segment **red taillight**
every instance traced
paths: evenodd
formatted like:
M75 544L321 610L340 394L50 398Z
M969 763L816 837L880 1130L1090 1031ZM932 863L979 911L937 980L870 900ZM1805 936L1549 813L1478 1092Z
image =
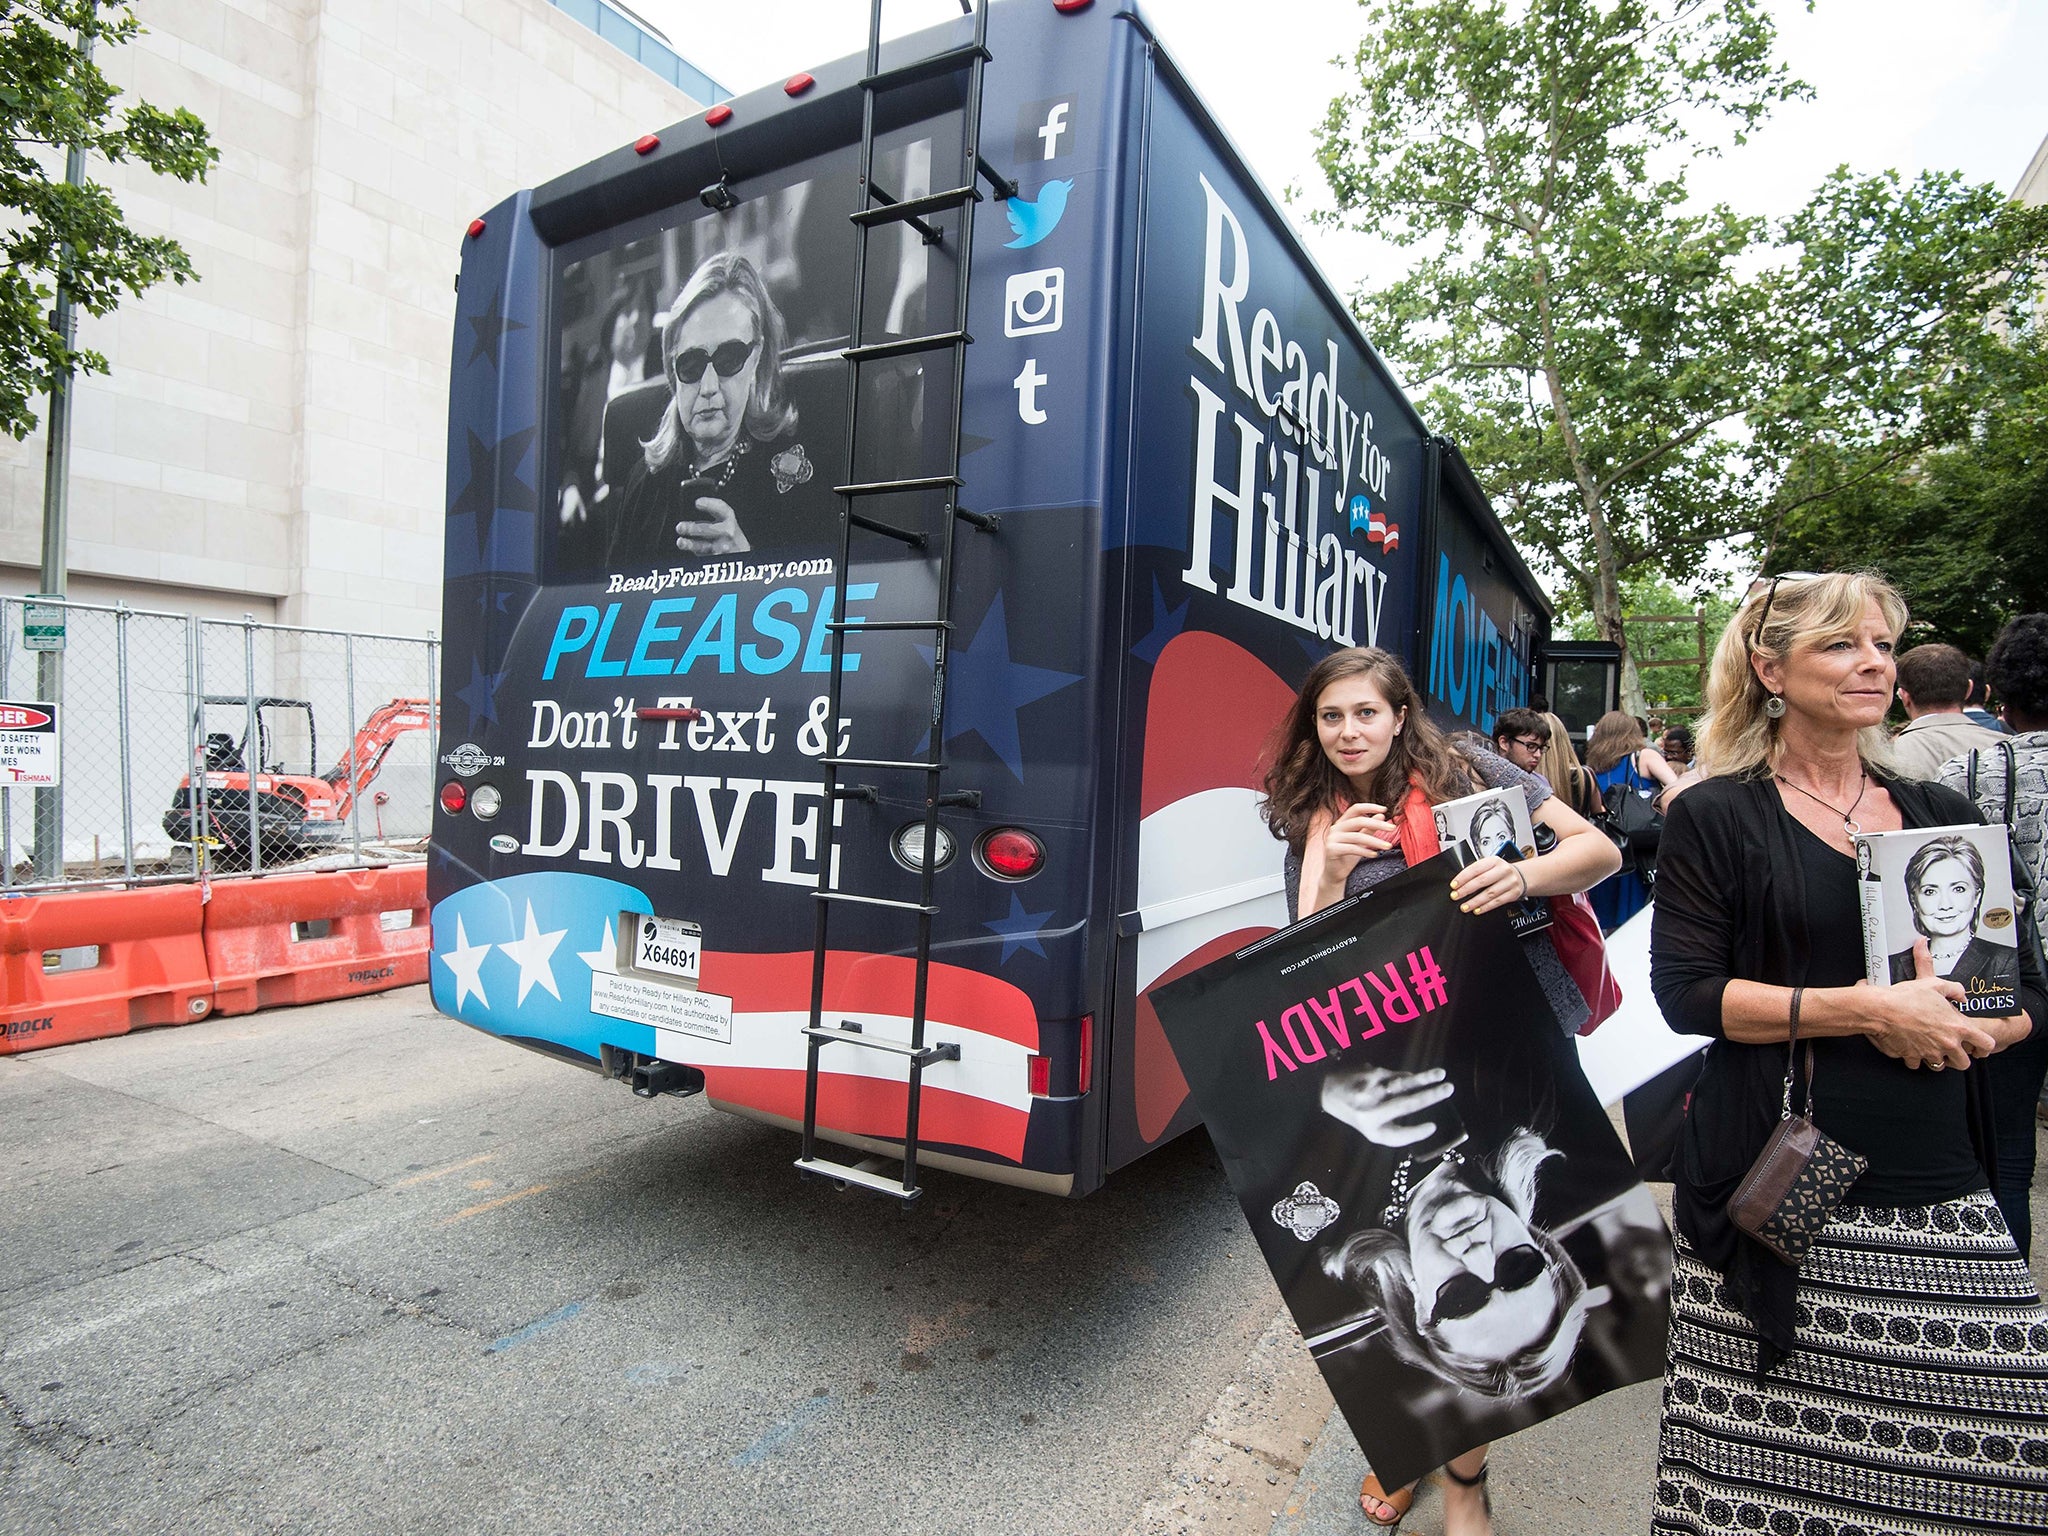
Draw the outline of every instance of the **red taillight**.
M463 810L467 801L467 793L463 785L458 781L449 781L443 785L439 793L439 802L443 810L450 814L456 814Z
M1074 14L1086 9L1092 4L1094 0L1054 0L1054 9L1060 14Z
M715 127L720 126L731 119L733 115L733 110L729 105L720 104L708 110L704 115L704 120L707 125Z
M1079 1036L1079 1052L1077 1094L1085 1094L1090 1090L1092 1076L1093 1020L1092 1015L1085 1015L1080 1019Z
M468 227L467 232L469 238L474 239L480 237L486 230L486 222L483 218L479 217L472 220Z
M1036 874L1043 865L1045 856L1043 845L1031 834L1020 829L1006 828L993 831L983 836L978 849L979 860L986 872L1000 879L1021 880Z
M643 156L651 153L659 147L661 142L658 136L651 134L647 134L636 140L633 146L636 153Z
M1050 1097L1050 1058L1042 1055L1033 1055L1028 1058L1028 1083L1029 1093L1034 1097Z
M799 73L789 78L783 87L787 96L796 97L811 89L815 84L815 78L809 73Z

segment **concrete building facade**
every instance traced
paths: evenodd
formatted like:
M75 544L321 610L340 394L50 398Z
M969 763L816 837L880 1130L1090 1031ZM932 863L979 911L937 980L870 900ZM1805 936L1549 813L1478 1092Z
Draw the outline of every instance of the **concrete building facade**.
M88 173L114 190L133 225L180 240L200 280L156 289L103 320L80 315L81 341L109 357L111 374L81 380L75 390L69 553L74 598L418 635L439 626L446 414L459 245L469 221L515 189L538 183L703 106L568 7L546 0L137 0L147 35L100 60L119 86L162 106L185 105L207 123L222 158L204 186L186 186L127 167L94 164ZM40 432L21 444L0 437L0 592L36 587L46 444ZM617 30L622 11L575 0Z

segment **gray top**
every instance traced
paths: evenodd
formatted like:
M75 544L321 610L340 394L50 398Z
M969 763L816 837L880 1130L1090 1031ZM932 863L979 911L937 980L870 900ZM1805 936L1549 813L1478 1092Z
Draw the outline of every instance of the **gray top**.
M1575 1034L1590 1015L1586 1000L1560 961L1547 931L1540 931L1522 940L1523 947L1559 1026L1567 1035ZM1457 750L1487 789L1521 788L1532 815L1553 793L1545 778L1524 771L1490 751L1460 746ZM1357 896L1409 867L1403 849L1397 844L1375 858L1359 860L1346 879L1345 898ZM1284 886L1289 922L1298 921L1301 858L1290 848L1284 858Z
M2037 892L2048 893L2048 730L1993 737L1992 743L1979 749L1975 804L1989 823L2010 823L2014 847L2034 880ZM1940 772L1940 783L1968 795L1969 751L1948 761ZM2015 758L2016 780L2013 814L2008 818L2006 802L2006 750Z

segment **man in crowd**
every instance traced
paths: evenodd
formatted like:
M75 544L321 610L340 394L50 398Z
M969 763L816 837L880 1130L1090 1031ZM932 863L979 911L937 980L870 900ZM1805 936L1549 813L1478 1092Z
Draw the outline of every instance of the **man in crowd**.
M1538 773L1541 754L1550 737L1550 728L1542 715L1525 708L1512 708L1497 715L1493 730L1494 750L1513 765L1530 773Z
M1985 664L1973 660L1970 664L1969 690L1965 700L1964 715L1972 722L2001 734L2008 734L2013 728L1988 709L1989 691L1986 683Z
M1893 739L1895 766L1905 778L1934 781L1947 760L1997 740L1997 733L1965 718L1964 704L1969 692L1970 662L1957 647L1940 643L1919 645L1899 656L1897 664L1897 695L1909 721Z

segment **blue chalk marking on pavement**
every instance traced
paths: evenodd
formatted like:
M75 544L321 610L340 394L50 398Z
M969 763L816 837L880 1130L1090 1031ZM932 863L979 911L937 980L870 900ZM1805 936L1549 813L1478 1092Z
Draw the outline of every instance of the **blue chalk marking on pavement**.
M486 1347L485 1354L501 1353L526 1342L561 1323L574 1318L585 1308L582 1301L573 1301L507 1335L499 1338Z
M764 1432L752 1445L731 1458L731 1465L737 1468L755 1466L792 1439L808 1424L830 1410L835 1401L829 1394L808 1399L788 1416Z

